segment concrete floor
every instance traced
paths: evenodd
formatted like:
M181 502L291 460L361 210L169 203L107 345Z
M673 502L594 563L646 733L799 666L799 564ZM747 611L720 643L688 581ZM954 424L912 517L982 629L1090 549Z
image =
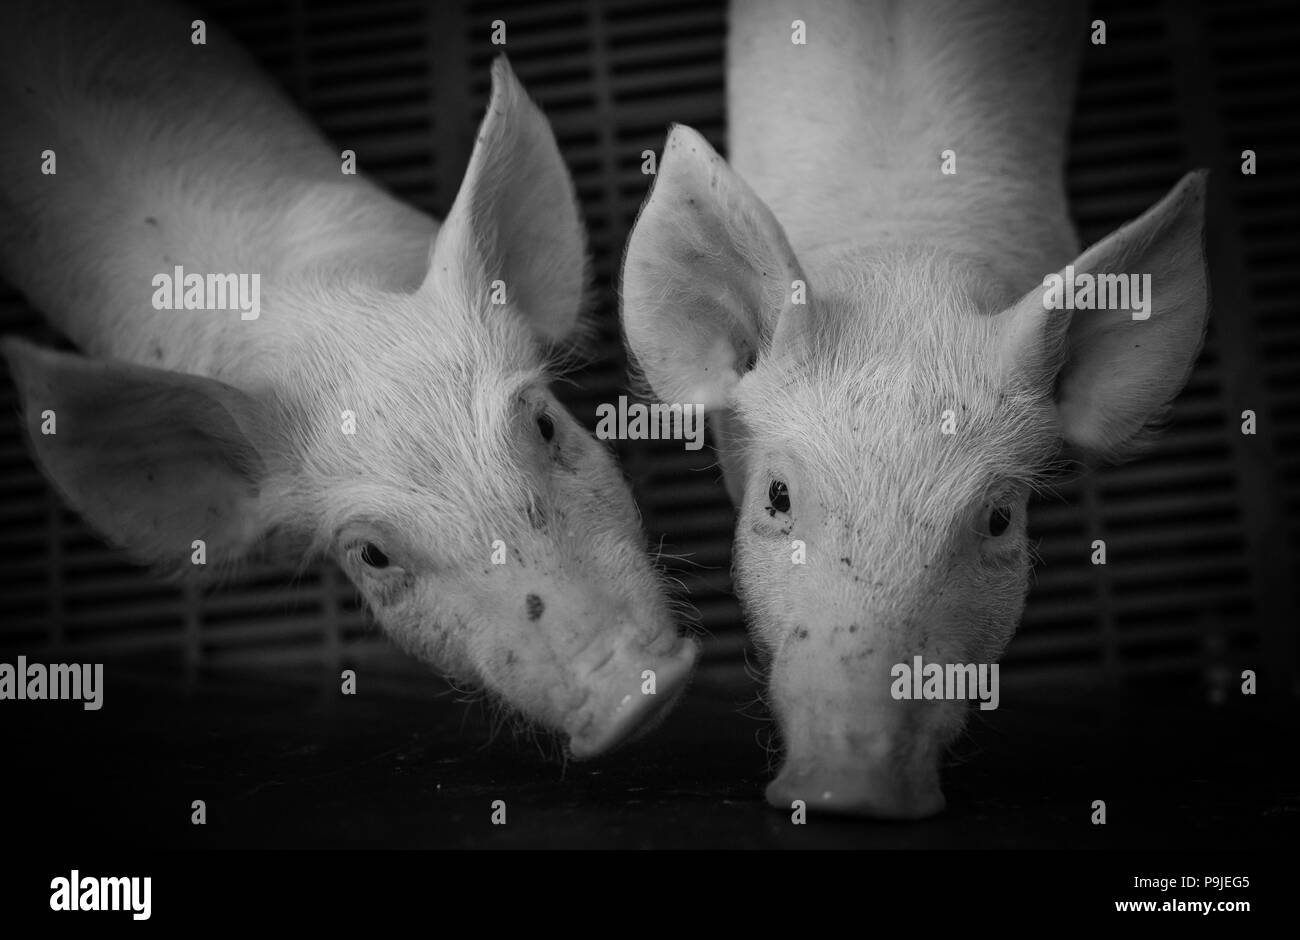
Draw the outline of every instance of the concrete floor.
M413 697L374 692L346 697L308 681L270 681L267 676L207 678L189 691L120 681L107 690L103 711L90 713L71 703L0 703L0 746L23 771L7 773L7 838L63 839L73 846L125 848L248 847L732 847L985 848L1034 847L1176 849L1293 847L1300 827L1300 783L1294 753L1300 720L1249 701L1218 709L1165 694L1157 705L1093 695L1006 697L997 712L977 714L945 773L947 813L928 822L899 824L812 817L804 827L761 802L768 761L759 743L767 725L752 715L753 688L732 674L703 675L665 725L632 747L594 763L565 765L505 733L489 744L481 710L429 692ZM1094 799L1107 801L1108 825L1089 823ZM191 825L191 802L206 800L207 825ZM506 800L506 825L492 825L492 802Z

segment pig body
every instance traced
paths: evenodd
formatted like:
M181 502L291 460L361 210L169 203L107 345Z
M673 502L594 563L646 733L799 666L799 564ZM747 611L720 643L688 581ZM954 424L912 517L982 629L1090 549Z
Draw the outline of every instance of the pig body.
M659 399L704 402L727 486L738 510L734 563L738 590L769 671L768 699L780 728L785 757L767 799L787 809L795 799L822 810L887 817L921 817L942 809L939 762L966 719L968 700L897 695L900 664L992 665L1019 623L1032 569L1024 522L1028 499L1064 446L1088 458L1114 459L1134 452L1186 380L1202 341L1207 307L1202 232L1204 174L1190 174L1157 206L1078 256L1062 179L1075 67L1087 26L1077 4L776 2L733 3L728 44L729 167L697 133L679 125L669 135L656 181L630 237L623 274L623 318L628 344ZM1149 311L1132 303L1103 310L1048 310L1044 284L1061 271L1148 273L1154 284Z
M493 94L462 186L443 226L360 177L341 173L343 160L240 50L208 23L205 44L193 44L192 15L137 3L17 4L0 46L0 269L86 356L57 353L13 338L4 344L38 463L75 509L140 561L170 570L191 570L198 541L212 569L237 563L270 540L337 559L384 628L403 647L459 681L478 684L527 719L567 735L571 755L599 754L666 709L686 681L696 648L675 631L627 489L610 455L557 403L547 386L554 355L576 330L585 277L584 239L573 188L548 126L501 58L493 67ZM258 308L176 309L164 277L182 274L258 276ZM656 672L655 695L643 695L645 669ZM52 413L57 433L41 430Z

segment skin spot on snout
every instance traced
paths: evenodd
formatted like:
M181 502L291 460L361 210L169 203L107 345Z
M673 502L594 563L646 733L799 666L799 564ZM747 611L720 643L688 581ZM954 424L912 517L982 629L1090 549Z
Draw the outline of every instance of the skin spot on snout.
M528 619L535 622L544 614L545 606L540 597L534 594L528 594L526 598L526 607Z

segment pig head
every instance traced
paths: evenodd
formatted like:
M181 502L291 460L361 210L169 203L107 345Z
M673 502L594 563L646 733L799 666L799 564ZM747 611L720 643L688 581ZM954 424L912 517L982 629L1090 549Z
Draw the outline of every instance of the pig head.
M658 399L704 403L737 518L733 569L752 635L766 658L769 703L780 729L784 759L766 797L787 810L795 799L828 811L898 818L926 817L944 807L939 772L945 750L963 728L970 701L896 696L896 667L914 662L989 665L997 661L1018 626L1030 580L1032 551L1025 528L1027 502L1065 446L1086 457L1115 460L1135 452L1185 382L1202 341L1208 306L1202 246L1204 174L1190 174L1151 210L1088 249L1072 263L1076 273L1146 272L1153 282L1149 317L1135 318L1135 309L1065 310L1045 308L1044 270L1008 285L971 257L921 244L830 247L797 259L773 214L697 133L677 126L668 140L657 178L629 241L623 273L623 321L627 342Z
M380 625L400 645L453 679L479 687L525 722L562 733L574 758L599 755L664 713L685 685L697 651L693 641L678 636L631 497L613 457L562 407L548 388L556 366L582 328L579 313L586 282L584 238L573 187L549 126L501 58L493 67L493 93L462 185L446 221L410 271L398 255L377 270L348 258L303 251L301 265L283 265L264 280L262 316L251 324L213 313L174 343L205 342L190 357L191 371L55 352L13 338L4 345L37 461L72 506L139 561L170 571L227 570L270 541L334 558L358 588ZM337 228L362 234L365 216ZM311 232L285 233L311 249ZM331 190L304 199L336 199Z

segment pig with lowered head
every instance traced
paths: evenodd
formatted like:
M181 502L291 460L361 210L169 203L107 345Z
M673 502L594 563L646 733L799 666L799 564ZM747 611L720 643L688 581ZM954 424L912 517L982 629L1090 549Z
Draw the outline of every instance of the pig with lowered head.
M1188 377L1202 340L1207 312L1207 278L1203 254L1204 173L1191 173L1150 210L1079 255L1062 184L1074 62L1087 25L1074 4L963 2L870 3L753 1L732 3L728 44L729 166L696 131L678 125L669 135L654 184L629 239L621 284L627 342L658 399L704 403L737 519L733 563L739 593L768 671L767 697L780 729L784 760L766 795L774 806L893 818L918 818L941 811L940 760L969 714L967 699L896 696L899 665L985 666L996 663L1019 623L1030 582L1031 548L1025 531L1028 500L1064 447L1085 458L1114 459L1136 452ZM1134 287L1105 309L1058 309L1046 285L1117 274ZM806 43L791 42L794 19L804 24Z
M530 722L564 734L572 757L597 756L662 714L686 682L697 648L676 632L629 493L612 456L581 427L548 390L552 362L577 330L585 279L584 237L574 189L547 122L501 57L493 66L490 102L455 202L442 226L360 176L342 174L340 155L225 36L209 23L206 45L191 43L190 15L148 3L18 4L0 44L0 269L85 355L69 354L10 338L4 346L37 462L72 507L134 558L162 569L194 572L195 544L204 542L207 568L224 569L272 540L337 560L388 635L420 659L461 682L476 684ZM154 278L179 266L188 272L258 274L261 311L159 309ZM57 152L57 174L40 174L40 154ZM654 695L644 694L646 669L656 674Z

